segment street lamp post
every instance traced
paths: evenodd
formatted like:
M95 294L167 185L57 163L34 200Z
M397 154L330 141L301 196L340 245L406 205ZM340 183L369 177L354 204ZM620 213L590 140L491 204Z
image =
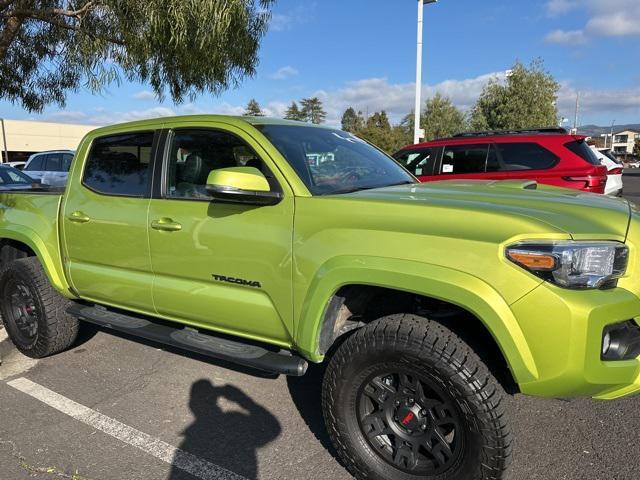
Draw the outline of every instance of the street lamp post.
M414 119L414 144L420 143L421 133L420 119L421 115L421 99L422 77L423 36L423 5L435 3L439 0L418 0L417 40L416 74L416 89L415 96Z

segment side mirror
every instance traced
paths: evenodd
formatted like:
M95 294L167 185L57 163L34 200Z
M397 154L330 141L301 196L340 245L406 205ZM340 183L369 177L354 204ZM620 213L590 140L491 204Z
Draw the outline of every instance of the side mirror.
M209 173L207 180L206 190L215 199L226 202L251 204L260 205L271 205L276 204L281 200L282 196L280 192L272 192L265 176L257 168L251 167L231 167L214 170Z

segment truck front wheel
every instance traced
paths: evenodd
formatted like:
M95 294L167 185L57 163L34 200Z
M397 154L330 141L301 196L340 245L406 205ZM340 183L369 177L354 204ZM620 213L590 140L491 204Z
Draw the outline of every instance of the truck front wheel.
M71 302L58 293L51 285L37 257L29 257L9 262L0 273L0 309L5 327L9 337L19 351L32 358L41 358L61 351L72 345L77 338L79 323L77 319L68 314L66 310Z
M503 390L473 350L452 332L440 324L418 316L401 314L384 317L358 330L338 348L330 361L323 384L323 410L329 434L345 466L359 479L393 480L502 479L510 456L511 438L503 408Z

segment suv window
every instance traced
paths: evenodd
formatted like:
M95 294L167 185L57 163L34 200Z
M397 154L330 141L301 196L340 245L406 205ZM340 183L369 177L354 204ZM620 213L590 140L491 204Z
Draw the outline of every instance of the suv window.
M43 155L40 155L33 157L31 161L25 169L27 171L42 171L43 169L43 161L45 156Z
M461 145L445 147L441 164L440 174L457 174L484 173L488 156L489 144L483 145Z
M103 137L95 140L93 144L87 160L83 177L83 184L97 192L112 195L137 196L145 196L150 178L149 172L150 168L151 152L154 134L150 132Z
M402 151L395 154L395 159L414 175L417 176L432 175L435 156L435 151L431 148L423 148L425 149Z
M595 154L584 140L575 140L565 144L565 147L580 157L584 160L593 165L601 165L600 161Z
M558 162L558 157L543 147L535 143L497 143L495 147L497 154L496 158L497 166L495 170L488 166L487 171L503 171L534 170L547 169L552 167Z
M62 171L62 155L59 153L52 154L47 154L45 157L45 166L44 170L51 172L57 172Z
M69 154L67 153L68 154L63 154L62 163L62 171L67 172L69 171L71 163L73 159L73 154Z
M209 173L213 170L222 168L242 166L254 167L261 171L267 178L273 189L275 180L262 161L252 149L242 140L233 134L218 130L191 129L193 130L177 130L173 132L168 153L166 197L171 198L196 199L211 200L210 196L206 190L206 184Z

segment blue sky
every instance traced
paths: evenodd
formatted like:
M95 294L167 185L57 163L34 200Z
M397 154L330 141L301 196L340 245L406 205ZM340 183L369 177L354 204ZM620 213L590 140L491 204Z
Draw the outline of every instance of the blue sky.
M326 0L322 1L278 0L274 8L270 30L262 44L257 75L218 97L205 95L176 106L170 100L160 104L145 85L126 83L111 86L98 96L84 92L70 93L66 107L52 106L35 116L8 102L0 102L0 116L19 119L32 119L101 124L172 114L204 113L241 113L248 100L254 96L271 115L280 115L291 101L316 94L325 102L329 123L337 123L343 110L350 105L365 112L386 109L395 121L412 109L415 72L416 0ZM502 75L518 59L526 63L537 57L543 57L547 68L562 85L558 104L562 114L572 120L576 91L581 91L582 103L581 124L600 124L640 122L640 0L442 0L425 8L424 95L428 96L438 91L449 96L464 110L470 107L489 78Z

